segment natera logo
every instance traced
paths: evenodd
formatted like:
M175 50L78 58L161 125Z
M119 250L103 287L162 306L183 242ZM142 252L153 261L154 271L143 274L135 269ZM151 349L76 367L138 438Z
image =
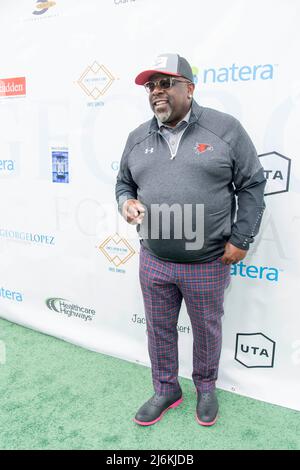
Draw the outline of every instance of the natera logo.
M74 304L67 300L62 298L49 298L46 300L46 304L49 309L58 313L61 313L70 317L76 317L85 321L92 321L95 316L95 310Z
M0 290L0 297L6 299L19 302L22 302L23 300L22 294L20 292L12 291L8 289L1 287Z
M16 77L14 78L0 79L0 97L10 97L25 96L26 94L26 81L25 77Z
M15 168L15 162L12 160L1 160L0 158L0 175L9 175L14 172Z
M39 0L36 4L36 10L33 11L33 14L36 15L41 15L47 12L49 8L55 6L56 4L56 2L55 1Z
M265 335L261 333L253 333L249 334L237 334L236 341L235 360L244 366L248 368L272 368L274 364L275 347L276 343Z
M277 152L271 152L259 155L260 161L264 169L264 174L267 180L265 191L265 195L272 195L281 193L288 192L289 188L290 177L291 167L291 159Z
M231 276L238 276L246 278L257 279L262 279L268 281L279 282L279 277L280 271L278 268L272 267L262 266L258 266L252 265L248 266L241 260L239 263L231 265Z
M236 82L245 81L268 80L272 80L274 77L274 70L275 66L271 64L259 65L244 65L240 66L233 63L230 67L211 68L203 69L201 77L199 78L199 69L196 67L192 67L194 78L195 85L199 80L203 83L221 83Z
M198 82L199 69L197 67L193 66L192 67L193 79L195 84L199 83Z
M119 171L120 165L119 161L112 161L111 166L112 170L115 171Z

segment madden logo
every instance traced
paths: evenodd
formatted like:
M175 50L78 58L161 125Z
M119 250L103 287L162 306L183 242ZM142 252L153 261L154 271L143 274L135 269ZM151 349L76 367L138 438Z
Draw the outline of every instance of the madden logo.
M0 97L21 96L25 96L26 94L26 81L25 77L15 77L17 78L0 79Z

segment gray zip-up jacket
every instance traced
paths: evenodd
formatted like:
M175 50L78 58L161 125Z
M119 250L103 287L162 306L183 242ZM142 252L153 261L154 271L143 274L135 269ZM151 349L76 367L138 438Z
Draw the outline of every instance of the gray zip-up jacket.
M176 153L172 155L168 142L159 130L156 118L149 120L130 133L121 160L116 186L116 197L120 212L125 199L137 199L146 207L146 213L143 223L137 227L142 244L156 256L162 259L177 262L208 262L222 256L227 241L239 248L247 250L258 232L265 205L263 196L266 180L253 143L239 121L232 116L212 109L200 106L193 100L189 123L182 135Z

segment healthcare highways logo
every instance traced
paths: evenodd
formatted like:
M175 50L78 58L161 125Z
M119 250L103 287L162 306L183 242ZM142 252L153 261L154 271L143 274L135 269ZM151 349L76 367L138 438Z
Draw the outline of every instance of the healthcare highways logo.
M68 300L61 298L48 298L46 301L46 305L50 310L60 314L63 314L70 318L71 317L75 317L82 320L86 322L91 321L95 318L96 311L92 309L78 305L73 303Z

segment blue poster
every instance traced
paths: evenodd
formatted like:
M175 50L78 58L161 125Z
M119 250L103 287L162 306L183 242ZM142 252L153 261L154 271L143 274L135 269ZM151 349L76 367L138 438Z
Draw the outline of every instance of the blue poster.
M69 175L68 154L68 150L66 147L59 149L58 148L52 149L52 181L59 183L69 183Z

